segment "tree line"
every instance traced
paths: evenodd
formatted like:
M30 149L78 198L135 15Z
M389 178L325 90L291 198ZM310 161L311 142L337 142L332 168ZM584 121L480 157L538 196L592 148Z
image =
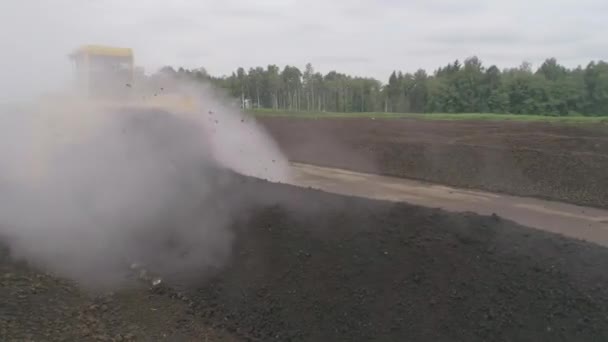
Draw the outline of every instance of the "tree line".
M163 68L158 72L175 74L180 77L211 83L226 90L246 107L280 110L327 112L463 113L504 113L553 115L557 116L574 115L608 115L608 63L601 61L588 63L585 67L567 68L557 62L555 58L548 58L535 70L526 62L515 68L500 69L494 65L486 68L478 57L470 57L461 62L457 60L437 69L431 75L421 68L413 73L393 72L386 83L367 77L356 77L334 71L324 75L316 71L310 63L302 70L293 66L286 66L282 69L275 65L245 69L241 67L228 76L217 77L209 75L204 68L191 70L180 68L176 70L170 67Z

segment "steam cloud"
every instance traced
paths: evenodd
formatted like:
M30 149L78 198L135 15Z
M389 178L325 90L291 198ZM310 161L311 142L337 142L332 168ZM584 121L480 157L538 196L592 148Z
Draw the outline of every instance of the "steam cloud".
M233 237L230 226L254 197L239 193L234 176L227 170L276 182L288 181L287 163L276 146L256 124L253 119L244 115L211 89L171 79L162 79L162 91L155 85L147 92L142 91L136 104L120 107L104 105L72 96L42 100L19 108L0 108L0 239L9 243L12 255L88 286L101 287L125 285L129 264L138 262L161 274L203 275L210 269L221 267L230 256ZM184 94L194 98L194 111L180 107Z

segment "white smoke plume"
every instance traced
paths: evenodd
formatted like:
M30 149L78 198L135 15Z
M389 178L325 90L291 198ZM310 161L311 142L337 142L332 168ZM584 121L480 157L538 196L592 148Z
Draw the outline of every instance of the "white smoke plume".
M251 118L209 88L170 79L162 79L150 84L147 90L131 89L134 100L126 106L86 100L75 96L52 97L32 103L0 108L0 240L8 244L13 257L22 258L39 267L92 287L120 286L127 283L129 265L138 262L161 274L203 276L208 270L220 267L230 258L233 235L230 226L254 196L241 194L229 169L245 175L281 182L288 179L287 162L275 144ZM190 100L185 106L184 97Z

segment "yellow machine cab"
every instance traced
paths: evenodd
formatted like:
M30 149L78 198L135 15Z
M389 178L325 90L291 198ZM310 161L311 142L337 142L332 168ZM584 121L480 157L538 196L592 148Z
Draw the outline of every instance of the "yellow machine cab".
M134 75L134 59L132 49L97 45L86 45L77 49L69 55L74 64L76 72L76 85L78 90L82 92L87 96L92 96L102 98L111 98L115 99L128 97L133 83Z

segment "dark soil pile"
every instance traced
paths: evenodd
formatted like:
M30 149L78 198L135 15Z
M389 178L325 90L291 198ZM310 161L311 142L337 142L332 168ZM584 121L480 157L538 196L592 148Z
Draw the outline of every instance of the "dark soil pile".
M236 341L236 339L208 328L194 313L186 303L163 296L157 296L144 287L136 287L115 293L87 292L72 283L32 269L23 263L10 260L5 252L0 258L0 341L194 341Z
M261 121L275 138L291 160L301 162L416 179L462 187L473 188L524 196L532 196L598 207L608 207L608 138L608 129L602 126L562 125L542 123L476 121L436 121L401 119L328 119L320 120L289 118L262 118Z
M608 339L608 249L522 227L496 217L484 217L471 214L453 214L434 209L345 197L256 181L237 185L245 194L256 193L269 201L244 214L233 226L237 238L230 263L202 283L179 283L167 278L166 285L153 288L133 288L106 295L87 294L71 283L37 272L9 259L5 252L0 259L0 340L67 341L79 340L198 341L484 341L603 341Z
M240 228L233 260L229 266L205 285L188 292L198 314L217 328L226 329L242 338L255 341L511 341L539 341L608 340L608 250L593 245L522 227L496 217L484 217L471 214L452 214L433 209L344 197L286 187L275 187L270 195L290 199L288 204L260 209Z

